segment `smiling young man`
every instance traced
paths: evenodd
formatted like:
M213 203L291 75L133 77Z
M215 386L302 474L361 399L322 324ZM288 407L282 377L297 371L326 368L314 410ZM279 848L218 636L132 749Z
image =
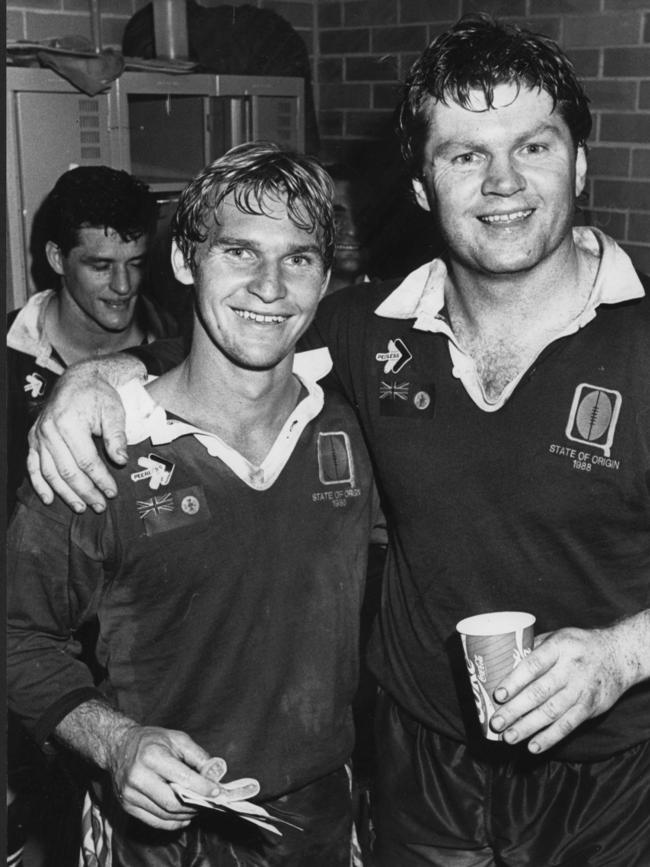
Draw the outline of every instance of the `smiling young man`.
M62 175L44 201L39 216L46 238L44 255L58 280L58 288L42 290L31 296L25 306L9 315L7 341L9 400L9 478L7 487L9 511L13 508L17 488L24 475L24 462L27 451L27 432L47 399L55 382L68 365L83 359L108 354L131 346L178 333L173 320L140 293L149 241L156 224L156 202L146 186L127 173L102 166L73 168Z
M357 683L360 610L369 540L377 508L370 463L353 411L339 395L323 390L317 382L332 366L326 351L295 356L295 344L308 326L327 287L334 246L331 180L315 160L280 150L270 143L236 147L199 174L183 192L173 226L172 262L179 281L195 286L195 319L189 357L145 388L134 382L124 392L130 446L127 463L118 474L119 495L103 516L88 512L75 516L62 504L48 509L24 488L10 534L9 703L41 743L49 738L87 758L95 778L90 839L109 840L111 865L234 867L242 863L301 867L350 867L352 812L347 763L353 745L352 702ZM215 792L234 800L256 795L278 823L281 837L231 816L190 807L174 794L173 782L204 796ZM95 614L101 627L95 653L107 676L99 688L76 658L75 630ZM229 777L243 778L231 791L219 785L227 764Z

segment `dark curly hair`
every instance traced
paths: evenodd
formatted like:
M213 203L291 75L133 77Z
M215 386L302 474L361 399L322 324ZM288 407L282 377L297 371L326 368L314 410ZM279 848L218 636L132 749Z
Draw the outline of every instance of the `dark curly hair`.
M173 236L190 270L195 274L197 247L207 239L218 208L225 197L232 193L238 208L247 214L264 214L263 201L266 196L286 196L288 214L295 226L310 232L319 232L325 270L329 269L332 263L335 243L335 229L333 207L333 185L330 177L318 160L313 157L282 150L277 144L266 142L253 142L236 146L204 169L192 180L182 193L172 224Z
M423 151L427 139L429 119L428 105L431 99L447 104L451 100L468 108L470 90L477 89L482 91L488 106L493 106L494 87L505 82L542 90L550 95L556 108L567 124L576 148L584 145L590 133L592 122L588 98L576 76L572 63L552 39L496 20L484 12L464 16L451 28L433 40L411 68L404 87L403 99L398 110L398 129L403 155L413 176L421 176Z
M155 199L146 185L126 172L103 166L85 166L72 169L61 175L43 203L42 214L47 239L55 243L66 256L79 242L79 230L83 228L94 228L113 229L126 243L145 235L149 235L156 229L157 207Z

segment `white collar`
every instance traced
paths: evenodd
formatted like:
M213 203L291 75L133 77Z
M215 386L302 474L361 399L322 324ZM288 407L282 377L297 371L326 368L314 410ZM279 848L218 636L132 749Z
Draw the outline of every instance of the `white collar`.
M45 314L50 301L56 293L52 288L36 293L28 298L27 302L18 312L7 334L7 347L34 357L38 366L51 370L58 375L62 374L65 368L52 357L53 348L45 336Z
M445 303L444 293L447 270L443 259L435 259L409 274L399 285L374 311L378 316L396 319L414 319L413 329L442 333L449 338L449 351L452 359L454 375L461 380L469 395L480 408L488 412L499 410L514 390L525 371L508 384L496 402L486 402L473 360L460 349L447 320L441 313ZM577 227L572 230L576 246L600 257L600 265L589 300L580 315L566 326L564 330L552 337L552 341L576 332L594 318L599 305L616 303L645 296L644 289L629 257L613 240L599 230L589 227Z
M169 443L182 436L193 435L205 448L210 455L219 458L243 481L256 490L266 490L275 482L291 455L305 427L321 412L324 402L323 391L317 382L331 370L332 364L328 349L318 349L295 354L293 364L293 371L307 391L307 396L299 402L284 424L274 444L261 465L254 465L217 435L201 429L185 421L168 417L164 408L155 402L140 382L134 379L118 389L125 410L127 442L133 444L149 439L154 446Z

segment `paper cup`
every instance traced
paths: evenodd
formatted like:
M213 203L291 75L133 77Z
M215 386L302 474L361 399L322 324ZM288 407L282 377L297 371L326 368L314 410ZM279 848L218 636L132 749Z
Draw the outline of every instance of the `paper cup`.
M493 692L498 685L533 648L533 642L535 617L528 613L512 611L499 611L469 617L458 622L456 627L462 642L468 672L483 734L489 740L502 740L502 735L491 730L490 723L496 709L493 699Z

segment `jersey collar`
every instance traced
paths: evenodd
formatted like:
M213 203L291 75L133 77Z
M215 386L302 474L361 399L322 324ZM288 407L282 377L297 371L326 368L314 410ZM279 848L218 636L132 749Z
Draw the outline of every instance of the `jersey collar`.
M156 403L138 380L132 380L118 390L125 409L127 442L132 445L149 439L153 445L169 444L180 437L191 435L204 446L209 455L221 459L244 483L257 490L266 490L275 482L292 453L305 427L321 412L324 402L323 391L317 381L328 373L332 365L327 349L316 349L294 355L293 371L302 384L307 393L287 419L270 451L261 465L254 465L232 447L215 434L201 429L183 420L168 416L164 408Z

